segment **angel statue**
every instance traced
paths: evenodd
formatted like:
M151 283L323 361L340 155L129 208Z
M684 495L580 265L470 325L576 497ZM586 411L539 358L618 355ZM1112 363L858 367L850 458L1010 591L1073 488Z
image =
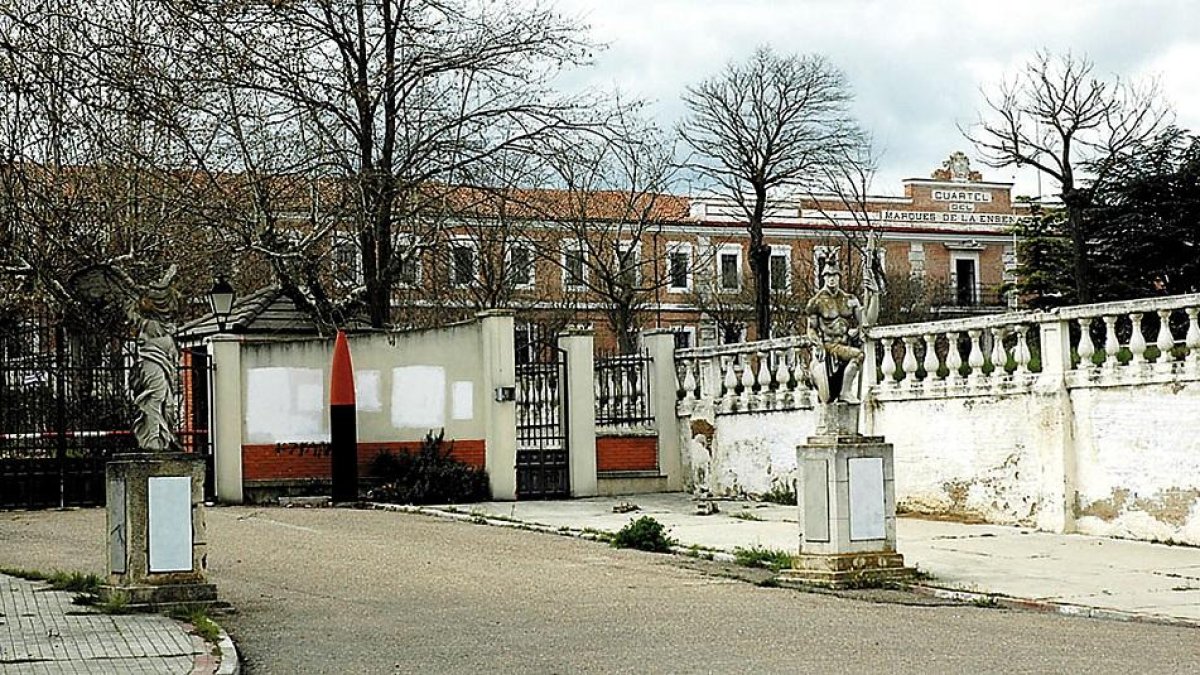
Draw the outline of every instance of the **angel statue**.
M176 395L178 388L177 366L180 354L174 340L175 326L172 320L179 304L179 294L173 285L177 270L173 264L161 278L145 287L139 285L121 269L110 265L94 265L74 274L68 285L78 298L100 308L121 311L137 333L137 365L130 383L131 392L137 413L132 430L140 450L146 452L175 452L181 449L175 433L177 422Z
M884 288L884 280L877 250L871 248L864 255L864 290L865 304L852 294L841 288L841 272L835 260L827 263L821 271L822 286L806 304L807 334L813 343L813 359L810 367L812 380L817 390L819 403L837 402L858 403L859 373L863 363L863 329L873 325L878 316L879 300Z

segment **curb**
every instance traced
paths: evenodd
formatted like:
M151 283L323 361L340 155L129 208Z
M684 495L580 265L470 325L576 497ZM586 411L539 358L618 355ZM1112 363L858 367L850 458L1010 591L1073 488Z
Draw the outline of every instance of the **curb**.
M1013 597L1001 594L951 589L921 584L907 584L904 588L918 594L970 604L1008 609L1114 621L1151 624L1200 629L1200 620L1186 619L1156 614L1147 614L1066 603ZM378 503L366 503L369 509L407 513L480 524L552 534L595 541L607 541L603 534L565 526L558 528L536 523L491 517L481 514L419 506ZM671 553L687 557L696 557L729 563L735 562L735 556L725 551L703 548L672 546Z
M1141 613L1044 600L1018 598L1001 594L959 590L926 585L913 584L906 587L912 592L927 596L973 604L981 606L1123 622L1151 624L1191 628L1200 628L1200 620L1195 620L1155 614Z
M241 671L240 659L234 642L225 630L213 621L218 630L218 638L215 646L219 648L220 656L214 654L213 645L192 632L193 640L198 640L204 647L204 651L196 655L193 661L192 675L240 675ZM190 626L187 622L182 622L186 626Z

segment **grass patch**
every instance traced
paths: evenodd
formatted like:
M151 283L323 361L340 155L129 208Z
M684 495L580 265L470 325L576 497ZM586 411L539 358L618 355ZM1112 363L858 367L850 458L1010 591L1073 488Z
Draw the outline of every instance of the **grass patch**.
M731 518L747 521L762 521L763 519L749 510L742 511L730 514Z
M102 580L95 574L91 573L69 572L55 571L46 579L54 590L67 591L78 593L93 594L98 593Z
M10 576L30 581L46 581L50 576L40 571L21 568L0 567L0 573Z
M129 598L126 593L119 591L113 591L108 597L98 600L93 606L102 613L116 615L133 613L133 609L129 605Z
M792 567L792 555L782 550L770 549L755 546L750 548L738 547L734 549L735 562L740 565L748 567L756 567L768 569L775 572Z
M762 501L788 506L797 506L797 495L793 483L774 483L769 491L759 496Z
M193 633L214 645L220 640L220 630L216 623L209 618L204 608L179 609L170 614L173 618L190 623L193 627Z
M669 552L671 546L677 543L666 534L666 528L654 518L648 516L644 516L630 522L613 536L611 542L614 547L621 548L631 548L644 551L655 552Z

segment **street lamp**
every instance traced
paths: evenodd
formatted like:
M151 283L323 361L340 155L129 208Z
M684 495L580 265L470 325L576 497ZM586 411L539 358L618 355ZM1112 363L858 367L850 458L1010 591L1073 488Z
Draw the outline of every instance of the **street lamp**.
M226 322L230 316L235 296L235 290L223 275L219 275L217 279L209 293L209 303L217 322L219 331L224 332Z

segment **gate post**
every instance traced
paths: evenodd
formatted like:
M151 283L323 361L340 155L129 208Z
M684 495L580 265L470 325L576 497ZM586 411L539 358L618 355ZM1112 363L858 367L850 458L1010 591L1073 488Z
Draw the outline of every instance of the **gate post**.
M487 396L484 416L485 430L485 467L488 474L491 498L495 500L512 500L516 498L516 458L517 454L516 405L512 400L499 401L498 388L512 389L516 382L514 346L514 323L512 310L491 310L475 314L480 326L483 361L482 386Z
M562 412L567 418L567 440L571 493L572 497L585 497L598 495L596 447L593 330L589 328L569 328L558 335L558 346L566 353L565 381L564 387L566 409Z
M650 375L650 409L653 416L657 438L658 465L660 475L666 476L666 491L679 491L683 489L683 478L679 422L677 414L677 375L675 363L675 331L670 329L656 329L643 332L643 343L652 359Z
M212 399L210 433L214 466L216 499L224 503L243 503L242 432L243 408L243 392L240 337L218 334L207 339L212 369Z

